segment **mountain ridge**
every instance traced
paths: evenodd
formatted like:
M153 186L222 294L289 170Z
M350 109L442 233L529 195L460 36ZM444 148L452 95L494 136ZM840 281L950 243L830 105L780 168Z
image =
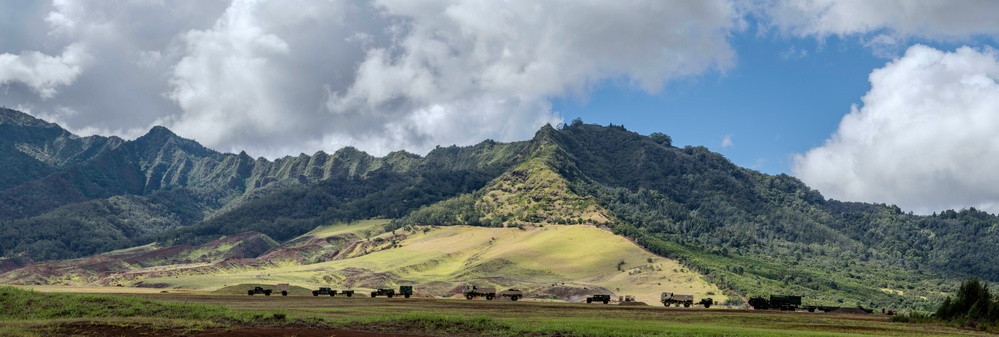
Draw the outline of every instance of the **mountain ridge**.
M155 242L166 245L199 244L254 230L280 243L323 225L373 218L393 219L387 231L415 225L537 226L578 223L602 225L660 255L675 258L724 289L734 289L742 295L793 292L828 301L874 302L902 307L928 307L968 275L999 281L999 218L970 208L927 217L906 214L895 206L844 202L829 199L787 174L773 176L736 166L719 154L698 146L675 147L665 134L640 135L617 125L599 126L575 121L558 129L546 124L531 140L503 143L487 140L471 146L437 147L424 157L399 150L378 158L353 148L269 160L213 151L159 126L133 142L96 136L80 138L52 125L22 117L4 117L8 120L26 120L23 126L0 122L0 127L17 131L0 134L0 150L9 155L0 165L5 177L0 187L0 254L41 260L79 257ZM39 153L54 157L63 167L38 159Z

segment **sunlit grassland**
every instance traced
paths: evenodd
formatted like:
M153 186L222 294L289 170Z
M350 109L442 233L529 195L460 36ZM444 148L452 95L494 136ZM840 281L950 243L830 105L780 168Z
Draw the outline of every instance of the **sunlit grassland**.
M390 222L390 220L382 219L375 219L371 220L362 220L349 223L340 223L332 225L318 227L302 236L328 237L345 234L353 234L364 238L364 231L371 231L376 234L381 232L383 227Z
M510 284L495 284L500 287L513 287L527 284L540 285L563 282L580 286L600 286L620 295L635 295L639 301L656 304L659 292L670 291L695 295L702 299L710 291L718 302L726 298L718 288L704 281L700 275L687 270L675 261L656 256L624 238L602 229L586 225L570 226L549 225L524 229L458 226L438 227L425 231L421 228L396 230L397 234L406 236L393 249L391 233L375 233L368 245L355 247L369 252L352 252L356 257L335 261L304 265L290 264L262 269L237 267L209 275L186 275L182 273L169 277L146 279L151 283L163 283L185 289L212 290L231 285L245 283L286 283L307 288L319 287L323 275L338 274L348 268L365 269L373 273L391 273L398 279L418 284L433 282L480 282L487 279L500 278L510 280ZM309 234L321 237L375 230L385 222L376 220L353 225L340 225L320 228Z

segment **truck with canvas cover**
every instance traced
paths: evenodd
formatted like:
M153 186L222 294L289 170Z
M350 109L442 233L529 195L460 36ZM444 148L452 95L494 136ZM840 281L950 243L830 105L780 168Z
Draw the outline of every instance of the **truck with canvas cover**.
M682 305L685 307L689 307L694 304L694 299L693 295L685 295L677 294L670 292L662 292L661 295L661 301L667 308L671 305L675 305L678 307Z
M473 285L465 285L462 291L466 299L470 300L476 297L484 297L488 300L492 300L497 294L496 288L492 287L481 287Z

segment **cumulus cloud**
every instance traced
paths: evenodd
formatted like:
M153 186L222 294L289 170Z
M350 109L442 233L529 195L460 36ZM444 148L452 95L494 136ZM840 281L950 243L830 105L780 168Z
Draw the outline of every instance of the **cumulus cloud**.
M58 87L71 84L82 71L83 64L89 57L78 44L71 44L60 56L49 56L37 51L24 51L17 55L6 53L0 54L0 85L18 82L28 86L43 99L52 98L57 92Z
M865 43L880 53L896 49L912 38L921 38L939 41L961 41L973 36L984 36L999 37L999 27L996 23L995 13L999 13L999 2L986 0L951 1L931 0L805 0L801 1L776 1L763 4L764 20L781 31L795 35L816 37L862 35Z
M335 116L369 119L391 132L385 147L392 148L407 144L418 148L451 143L467 144L484 138L524 139L545 123L558 124L562 118L550 109L549 96L584 95L596 83L610 78L649 92L658 92L668 80L731 67L735 56L726 39L736 20L735 10L726 2L647 1L626 4L570 1L532 2L491 2L439 1L414 3L410 1L378 1L378 6L389 16L400 19L391 26L397 42L368 49L354 81L346 90L331 91L325 106Z
M551 108L551 97L586 96L595 85L608 80L640 91L659 92L670 81L734 66L734 53L728 41L731 30L739 29L740 12L727 1L639 1L622 3L571 1L530 2L412 1L288 1L234 0L230 2L176 1L135 1L117 2L56 0L51 3L0 3L0 11L19 21L13 38L0 39L0 83L12 83L0 97L7 106L26 106L36 114L53 117L70 130L83 133L105 131L126 137L158 123L216 149L274 157L352 145L378 155L401 149L423 153L437 145L470 144L489 138L508 141L528 138L545 123L559 124L561 116ZM92 62L77 62L86 54Z
M861 107L854 106L841 122L838 130L825 144L795 157L793 167L794 174L829 197L839 199L896 204L906 209L922 213L973 206L992 212L999 212L999 158L999 70L999 52L992 48L978 49L963 47L951 53L916 44L908 49L903 56L872 72L870 76L871 89L863 98Z

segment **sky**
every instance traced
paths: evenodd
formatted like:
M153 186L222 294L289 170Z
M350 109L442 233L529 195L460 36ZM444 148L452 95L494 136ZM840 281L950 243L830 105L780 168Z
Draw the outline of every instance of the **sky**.
M640 134L667 133L677 146L706 146L742 166L769 174L790 174L833 199L893 204L920 214L971 207L999 213L999 35L999 0L803 0L799 1L657 0L604 1L586 0L507 1L411 0L330 1L320 0L162 0L0 0L0 104L58 124L78 135L113 135L132 140L159 124L216 150L272 159L352 146L379 157L397 149L424 155L438 145L470 145L489 139L500 141L527 140L544 124L558 125L579 118L588 123L621 125Z

